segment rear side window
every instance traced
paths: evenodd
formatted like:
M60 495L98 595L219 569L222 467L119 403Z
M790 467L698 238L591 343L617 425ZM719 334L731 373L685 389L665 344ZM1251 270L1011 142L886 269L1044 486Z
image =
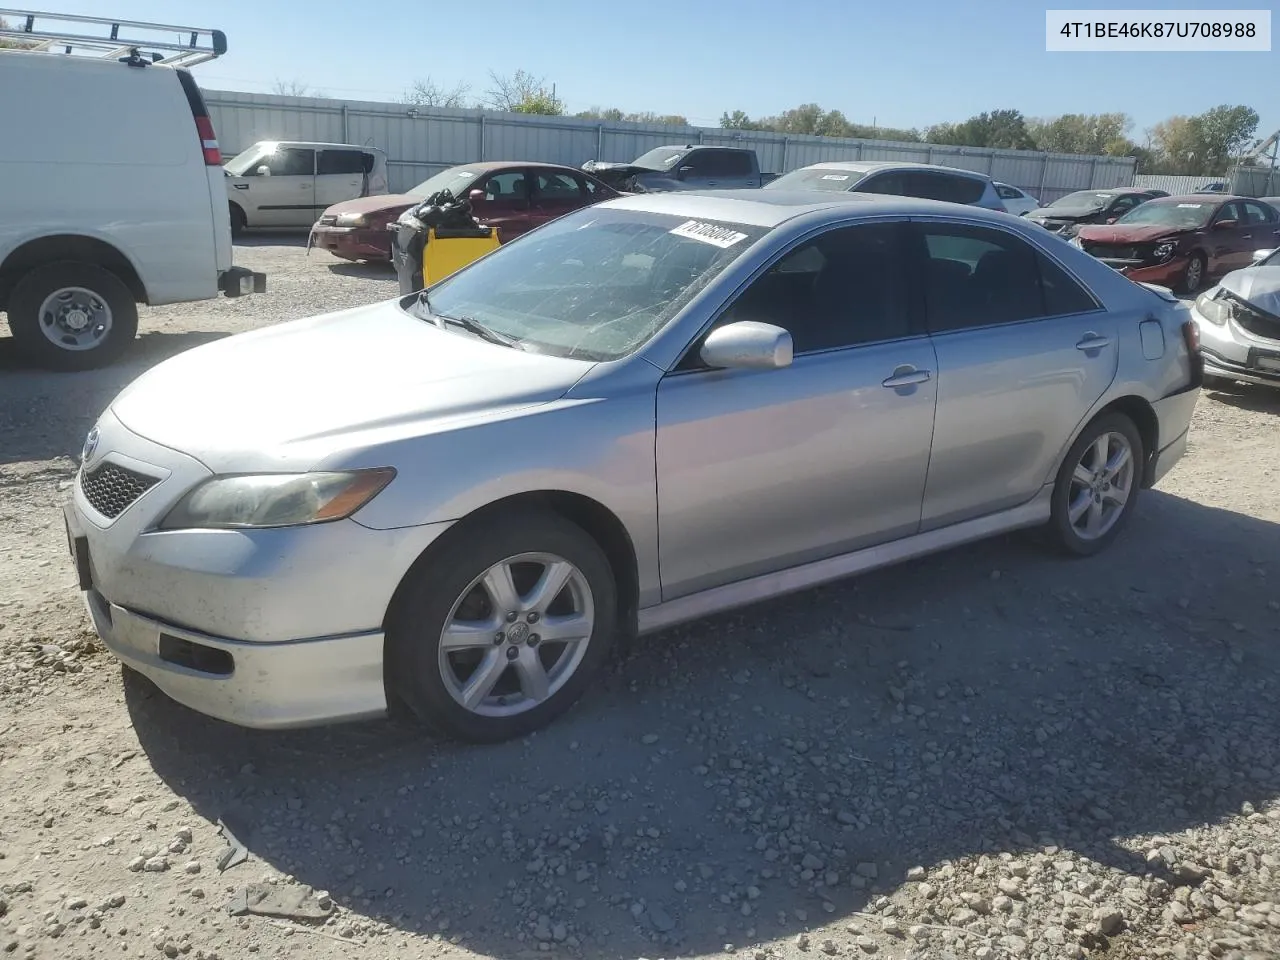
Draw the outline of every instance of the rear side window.
M321 150L318 156L317 165L317 175L338 175L361 174L365 173L365 155L362 151L346 150Z
M985 182L973 178L943 173L919 171L907 175L908 195L963 204L974 204L981 199L985 190Z
M1022 192L1013 187L1006 185L998 185L997 190L998 194L1001 199L1021 199L1023 196Z
M754 174L754 167L750 155L742 151L724 151L722 160L725 176L745 177Z
M930 332L937 333L1030 320L1097 309L1095 301L1080 285L1028 243L1007 232L979 226L952 224L920 224L917 228L921 242L915 244L916 253L927 258L924 271L927 324Z

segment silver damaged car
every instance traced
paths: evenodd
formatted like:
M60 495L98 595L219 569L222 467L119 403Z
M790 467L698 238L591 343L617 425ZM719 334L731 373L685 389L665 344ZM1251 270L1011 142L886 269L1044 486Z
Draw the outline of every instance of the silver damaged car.
M590 685L619 634L642 633L1018 528L1043 526L1069 555L1095 554L1120 534L1140 495L1183 455L1201 374L1195 323L1171 295L1139 286L1025 221L968 206L888 196L762 191L648 194L610 201L565 216L492 253L420 294L242 334L191 350L156 366L120 393L90 432L66 514L69 540L89 613L109 650L180 703L238 724L269 729L405 712L455 738L491 742L532 732L566 710Z
M1206 381L1240 381L1263 385L1280 386L1280 250L1257 252L1254 266L1229 273L1214 287L1204 292L1195 302L1193 312L1202 338Z

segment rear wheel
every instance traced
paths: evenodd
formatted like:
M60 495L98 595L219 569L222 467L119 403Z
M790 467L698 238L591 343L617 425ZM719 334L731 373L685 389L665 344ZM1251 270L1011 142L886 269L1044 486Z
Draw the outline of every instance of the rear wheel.
M137 332L138 314L133 294L122 280L106 268L90 263L66 261L46 264L30 271L15 285L8 304L9 325L17 348L31 363L56 371L78 371L106 365L117 359L132 342Z
M1087 556L1103 550L1115 539L1132 513L1141 485L1142 467L1145 462L1141 437L1134 423L1121 413L1102 415L1088 425L1070 449L1059 471L1052 497L1051 529L1061 548L1072 555Z
M231 230L233 237L237 237L242 234L247 225L247 219L243 209L236 204L233 203L229 205L230 214Z
M580 697L609 654L616 631L616 586L608 560L594 540L576 524L554 514L531 510L507 513L484 520L455 537L418 566L391 618L387 635L388 676L396 694L423 723L449 736L473 742L496 742L531 733L560 716Z

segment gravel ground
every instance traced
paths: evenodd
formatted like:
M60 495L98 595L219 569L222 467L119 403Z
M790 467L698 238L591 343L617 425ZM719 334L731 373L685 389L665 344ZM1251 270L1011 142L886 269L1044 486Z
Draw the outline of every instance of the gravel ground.
M263 237L239 246L238 261L269 273L268 295L144 311L142 343L129 364L85 376L22 372L0 337L0 951L19 957L465 957L864 956L895 958L1273 958L1280 955L1280 535L1280 394L1256 390L1204 394L1196 415L1189 456L1141 505L1125 537L1105 556L1073 563L1048 554L1032 535L1005 538L664 633L625 650L582 705L551 729L523 741L485 749L438 743L386 722L283 734L239 730L186 711L119 667L95 642L76 596L59 514L84 432L121 385L164 356L228 333L393 295L391 273L304 254L293 238ZM220 818L249 850L248 860L220 871ZM276 906L290 917L232 914L228 905L302 899Z

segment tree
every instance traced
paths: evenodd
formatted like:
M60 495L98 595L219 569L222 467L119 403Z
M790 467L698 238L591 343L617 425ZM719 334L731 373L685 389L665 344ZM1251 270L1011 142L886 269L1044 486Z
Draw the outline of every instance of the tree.
M1125 113L1105 113L1101 114L1067 114L1049 119L1031 120L1027 122L1027 129L1036 149L1056 153L1093 155L1106 154L1120 156L1127 155L1136 146L1125 136L1132 125L1132 120Z
M547 115L564 115L564 104L552 90L547 89L543 78L534 76L523 70L518 70L511 75L502 75L490 70L491 87L487 92L485 102L494 109L519 113Z
M272 92L277 95L299 97L327 98L324 92L313 89L307 84L297 80L285 80L277 79L273 85Z
M910 142L918 142L921 138L920 131L889 128L879 128L852 122L839 110L825 110L816 103L807 103L790 109L777 116L753 119L741 110L722 113L720 128L727 129L767 131L788 134L846 138L880 139Z
M1032 149L1034 145L1022 113L1014 109L1002 109L978 114L959 124L945 123L930 127L926 132L926 138L931 142L964 146L984 147L1000 149Z
M599 120L610 122L629 122L675 126L689 126L688 118L682 115L669 114L665 115L649 111L627 113L617 108L602 108L598 106L594 106L574 114L575 118Z
M399 102L409 105L431 107L460 108L468 106L469 84L460 82L447 89L441 86L429 76L423 79L416 80L402 95Z
M1239 105L1218 105L1195 118L1205 162L1209 169L1200 172L1208 174L1224 172L1231 163L1254 139L1259 121L1259 114L1250 107Z

